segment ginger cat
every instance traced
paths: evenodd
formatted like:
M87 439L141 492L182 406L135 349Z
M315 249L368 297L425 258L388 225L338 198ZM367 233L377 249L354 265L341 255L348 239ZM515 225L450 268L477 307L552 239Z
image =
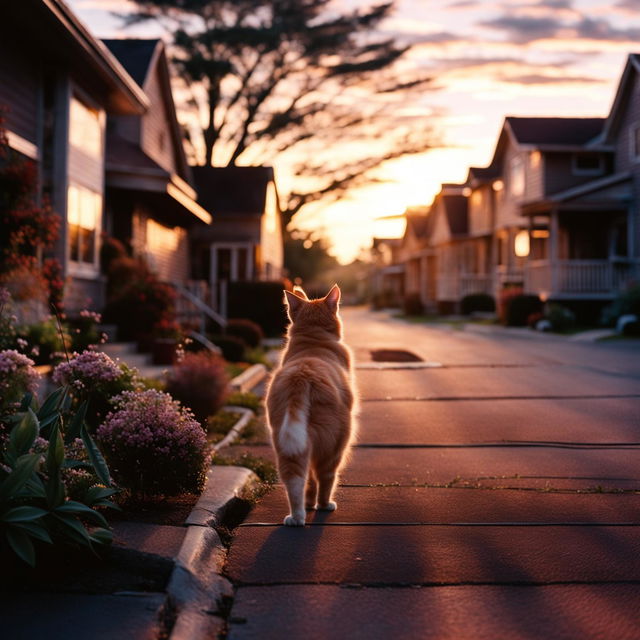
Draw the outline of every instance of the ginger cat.
M337 506L332 497L339 470L344 464L349 445L355 433L355 394L350 351L342 341L342 326L338 311L341 293L339 286L335 285L323 299L309 300L302 288L295 287L293 292L285 291L285 302L291 323L288 329L288 341L279 367L275 372L267 392L266 405L273 446L277 455L279 474L286 487L290 510L283 523L289 526L303 526L305 522L305 508L333 511Z

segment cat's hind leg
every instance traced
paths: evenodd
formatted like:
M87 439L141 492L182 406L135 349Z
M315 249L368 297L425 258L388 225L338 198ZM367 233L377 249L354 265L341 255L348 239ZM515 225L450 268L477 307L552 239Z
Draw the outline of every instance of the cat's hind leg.
M316 507L318 492L318 484L316 479L314 469L309 469L305 493L305 503L306 509L315 509Z
M283 524L287 526L304 526L306 517L305 502L305 486L308 469L308 458L302 459L296 459L287 457L279 459L280 475L282 480L285 485L290 509L290 513L284 519Z
M328 460L324 461L317 466L316 470L318 482L318 498L317 509L325 511L335 511L338 505L332 500L333 494L337 480L337 472L341 459L341 455L337 455Z

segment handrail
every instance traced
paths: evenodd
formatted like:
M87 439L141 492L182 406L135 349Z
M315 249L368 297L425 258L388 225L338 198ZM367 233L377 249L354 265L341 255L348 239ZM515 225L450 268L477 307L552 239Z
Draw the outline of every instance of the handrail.
M204 314L217 323L224 329L227 325L227 320L182 285L176 282L169 282L168 284L174 288L178 294L187 300L197 308Z

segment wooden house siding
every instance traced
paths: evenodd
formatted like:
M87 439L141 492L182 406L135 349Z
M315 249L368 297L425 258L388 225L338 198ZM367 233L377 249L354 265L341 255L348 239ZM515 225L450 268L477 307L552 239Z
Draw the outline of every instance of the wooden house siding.
M171 134L172 128L161 86L162 80L157 65L145 83L145 92L148 96L151 104L158 106L149 110L142 119L141 146L144 151L163 168L171 173L178 173L176 166L176 161L173 151L173 139Z
M574 167L574 159L576 154L567 152L557 153L547 151L544 155L545 177L545 191L542 195L551 195L590 182L603 176L610 172L610 160L603 154L603 171L599 174L576 174Z
M538 151L532 151L524 154L525 174L525 188L524 201L530 201L543 197L545 190L545 157Z
M527 158L511 141L505 151L503 159L502 170L504 184L504 188L500 196L500 201L496 210L496 224L497 228L505 228L522 225L525 225L527 221L520 215L520 206L524 199L524 194L519 196L513 194L512 171L512 162L517 157L521 157L525 165L525 193L526 191L526 172Z
M0 106L7 109L4 115L6 128L34 145L38 145L38 134L41 73L37 65L25 56L16 52L16 45L0 36Z
M161 224L152 218L149 210L141 207L137 209L133 216L132 225L132 246L136 255L143 257L160 280L181 282L189 279L189 246L187 230L181 227L168 227Z
M632 156L632 136L634 129L640 125L640 81L638 73L634 73L631 87L618 124L615 141L615 173L621 173L631 171L640 171L639 160L635 160Z
M493 197L494 193L491 185L485 185L473 190L469 200L469 235L474 236L480 236L492 233L493 228L492 224L493 220Z

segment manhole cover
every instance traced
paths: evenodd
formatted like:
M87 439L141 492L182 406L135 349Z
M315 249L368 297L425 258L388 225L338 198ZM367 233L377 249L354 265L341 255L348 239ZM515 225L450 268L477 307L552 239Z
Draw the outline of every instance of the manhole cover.
M372 350L371 353L372 360L375 362L423 362L422 358L411 352L404 350L382 349Z

